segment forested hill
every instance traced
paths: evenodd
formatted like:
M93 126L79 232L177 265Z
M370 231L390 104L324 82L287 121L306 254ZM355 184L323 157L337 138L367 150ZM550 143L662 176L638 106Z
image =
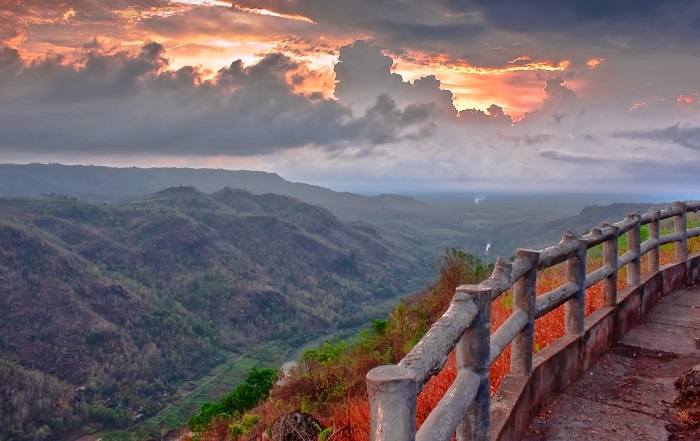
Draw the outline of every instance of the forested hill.
M192 186L204 192L213 192L225 187L244 189L256 194L271 193L293 197L305 202L320 205L330 210L342 220L361 220L377 223L394 221L398 218L429 213L429 207L413 198L397 195L364 196L345 192L338 192L315 185L287 181L275 173L241 170L174 168L117 168L113 167L51 164L0 164L0 197L32 197L52 193L66 195L93 202L121 202L166 188L176 186Z
M430 277L431 265L426 265L411 240L363 223L343 223L324 209L287 197L270 194L256 195L229 187L209 195L190 187L174 187L125 204L92 204L64 196L35 199L0 199L0 439L52 439L88 422L116 426L129 424L137 413L152 413L166 405L177 383L196 377L216 363L217 357L268 339L292 337L298 333L359 324L379 315L380 302L423 286Z

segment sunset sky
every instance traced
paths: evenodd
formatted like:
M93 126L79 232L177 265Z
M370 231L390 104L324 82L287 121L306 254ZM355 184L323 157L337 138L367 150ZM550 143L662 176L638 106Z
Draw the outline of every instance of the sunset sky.
M278 173L286 179L369 193L449 190L490 191L494 190L657 193L700 192L700 2L692 0L247 0L80 0L40 1L0 0L0 162L51 162L145 167L166 166L264 170Z

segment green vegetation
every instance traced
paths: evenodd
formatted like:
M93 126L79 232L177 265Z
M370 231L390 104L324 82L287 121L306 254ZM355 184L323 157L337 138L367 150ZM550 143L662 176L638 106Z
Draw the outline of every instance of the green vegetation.
M674 231L674 226L673 219L666 219L660 222L659 235L661 236L673 233ZM700 218L692 213L687 216L686 228L689 229L700 227ZM618 253L624 253L627 249L627 234L623 234L618 237ZM588 250L588 256L594 258L602 257L602 253L603 245L601 244ZM640 228L640 242L642 243L649 239L649 225L642 225ZM661 247L673 247L673 244L665 244Z
M248 371L258 364L258 360L250 358L231 355L227 363L217 366L205 376L185 386L185 391L191 389L185 396L144 423L147 426L167 430L174 430L186 424L189 418L198 411L205 402L215 400L229 391L244 379Z
M347 429L351 418L364 418L345 408L347 404L365 396L365 375L374 366L398 362L416 344L429 328L444 312L457 286L466 283L476 283L489 275L493 267L462 251L451 249L445 252L438 279L432 287L402 300L387 319L376 319L351 338L322 343L317 349L305 351L296 369L272 390L271 399L254 409L238 415L217 420L201 435L213 438L215 432L221 435L221 427L232 427L227 436L234 439L237 435L258 436L270 427L273 421L283 413L298 409L325 418L340 418ZM216 406L208 407L206 411L217 410ZM323 436L329 436L332 430L326 430Z
M470 255L454 248L445 252L437 281L432 288L402 300L387 319L374 320L370 327L362 329L353 339L324 343L318 349L306 351L301 360L299 372L286 379L283 385L274 392L275 398L291 401L301 410L312 411L322 409L330 403L351 396L361 395L364 391L365 381L364 376L371 367L383 364L396 363L416 344L429 328L444 312L458 285L466 283L475 283L489 276L493 267Z
M55 438L84 427L86 431L135 427L133 436L144 437L161 434L186 420L203 402L215 400L236 385L244 375L223 374L204 386L197 380L217 365L231 366L230 359L249 353L261 366L278 365L299 336L352 327L385 314L395 297L425 283L423 253L410 240L372 226L343 224L324 209L276 195L257 196L241 190L226 189L209 196L189 187L169 189L147 198L123 205L96 205L65 197L47 197L40 200L3 200L0 216L0 274L0 310L4 311L0 327L0 361L14 367L6 370L9 380L0 382L0 398L14 393L13 385L42 394L40 419L31 410L33 394L16 394L3 402L0 436L16 439ZM18 366L30 366L47 378L22 373Z
M111 434L114 438L158 436L182 423L205 402L211 402L230 391L253 365L272 366L302 336L353 329L384 316L395 306L398 296L423 288L435 269L435 257L444 244L482 252L486 242L493 241L492 253L554 241L547 234L557 229L549 224L533 234L534 225L490 225L494 214L473 216L471 203L441 211L409 198L386 196L368 198L293 184L288 185L322 204L325 196L337 214L353 219L395 221L394 225L379 227L363 222L343 223L325 209L279 195L257 195L229 188L207 195L191 187L174 187L144 198L120 204L93 204L56 194L37 199L2 199L0 218L0 363L1 437L19 440L59 438L72 433L133 428L129 434ZM438 311L445 300L432 293L420 308L406 298L388 320L380 320L357 336L307 355L301 365L332 366L328 361L364 346L357 361L394 360L414 344L435 318L426 311ZM487 266L465 253L450 250L445 259L471 269L451 279L470 278ZM340 387L319 392L323 398L354 390L357 385L342 377ZM24 175L5 166L3 175L15 188ZM127 183L114 197L139 193L129 178L116 179ZM164 169L153 173L151 183L173 182ZM280 177L251 175L248 182L265 181L259 190ZM312 387L304 401L307 407L317 406ZM87 191L70 180L71 195ZM97 194L114 184L102 182L106 187L86 189ZM197 173L183 170L183 183ZM342 366L325 379L344 374ZM48 173L52 167L36 166L40 173ZM209 383L205 373L219 369ZM586 211L586 220L598 213L597 209ZM77 174L96 169L70 168ZM238 422L245 431L251 420ZM569 218L562 225L577 227Z
M196 434L200 433L210 423L212 419L220 417L228 417L235 418L242 417L245 412L255 407L260 401L268 396L271 389L278 376L278 369L259 369L255 367L250 372L245 379L232 391L216 402L207 402L203 404L200 413L191 417L188 422L190 429ZM250 419L244 421L240 429L242 432L247 426L248 430L254 422Z

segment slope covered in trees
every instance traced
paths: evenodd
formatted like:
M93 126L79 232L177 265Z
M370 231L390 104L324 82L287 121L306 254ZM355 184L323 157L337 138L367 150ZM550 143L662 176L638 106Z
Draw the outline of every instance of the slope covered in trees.
M426 278L420 250L410 238L397 236L365 223L343 223L324 209L279 195L256 195L228 188L209 195L189 187L174 187L129 203L116 205L92 204L65 197L1 200L0 225L0 398L1 403L0 438L55 439L88 422L103 427L129 426L137 416L154 414L169 402L183 380L193 379L221 360L223 354L237 353L258 342L360 324L380 314L387 300L423 285Z
M370 419L365 380L367 372L375 366L398 363L409 351L447 308L457 286L464 283L474 283L489 276L492 268L471 255L453 249L446 252L437 280L431 288L403 300L399 304L386 320L376 320L371 327L363 329L354 340L326 343L317 349L306 352L297 369L271 390L271 399L263 401L249 413L223 414L211 419L208 427L192 426L193 434L189 439L201 441L255 439L265 439L264 435L283 414L300 409L310 413L320 421L318 438L348 441L365 441L370 438ZM456 358L454 350L441 371L427 382L417 398L416 421L419 426L449 389L457 375ZM537 352L554 342L565 333L565 307L562 306L535 321L533 351ZM568 281L565 262L539 272L536 288L537 296L550 292ZM507 292L491 303L491 328L498 329L513 313L513 292ZM490 367L491 394L497 390L506 373L510 372L510 346ZM587 317L604 305L605 295L602 284L598 283L586 289L584 313ZM601 244L587 251L586 266L589 273L603 266L602 248ZM664 265L675 261L674 244L660 246L660 263ZM697 228L700 224L700 215L688 212L687 228ZM688 239L688 252L692 254L700 252L700 238ZM626 267L619 269L617 284L618 291L626 287ZM672 233L674 227L672 218L660 224L661 235ZM627 250L626 235L618 237L618 252L623 255ZM649 233L648 225L641 228L641 240L647 240ZM646 255L642 260L643 274L649 271Z

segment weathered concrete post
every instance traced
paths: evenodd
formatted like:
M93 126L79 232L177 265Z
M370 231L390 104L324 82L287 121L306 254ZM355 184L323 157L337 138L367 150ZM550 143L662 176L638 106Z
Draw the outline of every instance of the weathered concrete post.
M607 241L603 243L603 261L604 265L609 265L613 271L603 282L603 286L605 298L605 307L613 307L617 304L618 256L618 245L619 227L614 226L610 226L614 231L613 236Z
M490 381L489 376L490 340L491 328L490 330L491 299L492 289L479 285L462 285L457 288L457 292L464 292L476 305L479 312L471 326L463 334L456 348L457 362L457 368L470 368L479 376L480 381L477 393L473 403L469 408L464 419L457 429L456 433L458 441L488 441L490 436Z
M567 334L582 335L584 331L584 316L586 265L586 253L587 247L585 241L568 233L563 236L563 241L576 241L578 246L575 254L567 262L567 278L568 282L576 283L578 287L578 291L575 297L569 300L565 304L565 331Z
M415 441L415 425L417 392L417 383L414 373L409 369L394 365L385 365L370 370L366 378L367 389L370 406L371 421L370 426L370 441Z
M682 239L674 244L675 254L675 262L687 261L688 254L687 241L686 218L686 204L683 202L673 202L673 208L677 208L681 210L680 214L674 216L674 231L677 233L681 233Z
M636 253L636 257L627 265L627 286L637 286L640 284L641 276L641 235L640 225L641 216L637 213L627 214L627 219L633 220L637 223L627 232L627 251L629 252Z
M648 211L652 218L652 220L649 224L649 240L656 240L656 245L652 247L648 254L648 265L647 269L650 274L654 274L658 272L660 267L659 245L658 242L660 234L660 210L655 207L651 207Z
M521 309L527 312L528 316L528 323L525 327L512 342L511 351L511 373L518 375L529 375L532 370L532 365L534 338L534 326L536 307L536 290L537 274L539 259L539 252L531 250L518 249L516 252L516 259L527 259L530 263L530 269L513 285L513 302L514 312Z

